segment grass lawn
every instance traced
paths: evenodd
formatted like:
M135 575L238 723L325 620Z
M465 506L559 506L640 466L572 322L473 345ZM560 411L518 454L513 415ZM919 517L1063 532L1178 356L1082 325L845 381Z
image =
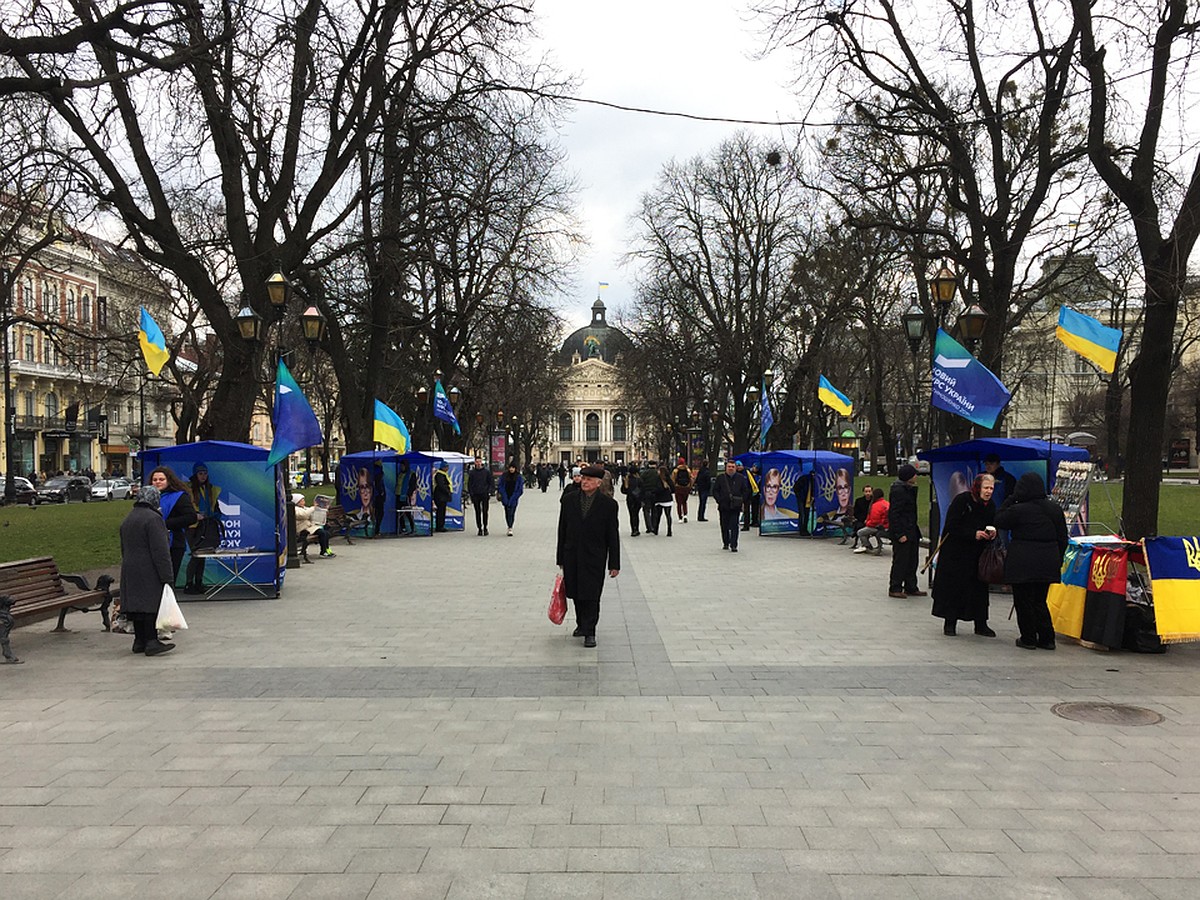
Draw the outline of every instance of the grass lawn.
M119 529L122 521L132 507L132 501L113 500L109 501L73 502L66 504L43 504L33 508L26 506L0 506L0 563L47 555L54 557L61 572L80 572L117 565L120 561ZM301 491L310 499L317 494L330 491L316 487Z
M62 572L79 572L119 565L119 526L133 504L127 501L113 500L63 504L46 504L33 508L18 506L0 508L0 563L45 555L54 557ZM1200 485L1165 484L1160 487L1160 533L1166 535L1200 535ZM1116 530L1122 502L1120 482L1093 482L1090 496L1092 520ZM881 487L886 493L894 478L887 476L859 476L855 483L857 496L864 484ZM919 504L927 510L929 496L928 478L919 476ZM333 493L329 487L314 487L303 491L310 501L317 493Z

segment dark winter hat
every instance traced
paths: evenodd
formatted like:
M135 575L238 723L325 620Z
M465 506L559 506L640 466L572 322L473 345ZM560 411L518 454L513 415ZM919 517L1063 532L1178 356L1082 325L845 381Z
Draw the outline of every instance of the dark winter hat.
M605 471L603 467L590 465L581 469L580 474L584 477L603 478L605 474Z
M903 482L907 482L916 476L917 472L916 468L910 464L905 464L901 465L898 471L898 479Z
M208 473L208 468L205 462L196 462L193 468L193 475L203 472Z

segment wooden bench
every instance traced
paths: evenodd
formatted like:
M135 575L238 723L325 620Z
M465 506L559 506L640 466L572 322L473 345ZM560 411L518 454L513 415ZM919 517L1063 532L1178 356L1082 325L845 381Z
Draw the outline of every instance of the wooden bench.
M109 608L117 593L111 589L114 578L108 575L101 575L94 590L83 576L60 573L52 557L42 557L0 564L0 640L6 662L17 662L9 647L9 633L14 620L55 612L59 613L57 625L52 631L66 633L65 616L70 611L90 612L99 609L105 631L111 630ZM63 582L73 585L77 590L69 591Z
M328 507L325 524L331 537L338 536L345 538L347 544L353 544L351 533L357 530L362 530L364 538L369 534L370 520L366 517L347 514L344 508L340 503Z

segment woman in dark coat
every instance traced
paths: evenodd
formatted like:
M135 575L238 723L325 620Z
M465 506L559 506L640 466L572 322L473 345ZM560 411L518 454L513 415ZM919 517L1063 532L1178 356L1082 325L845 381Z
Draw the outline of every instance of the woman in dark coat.
M556 545L556 564L561 567L566 596L574 601L577 624L574 635L584 637L584 647L596 647L595 637L606 570L609 577L616 578L620 568L620 556L617 500L602 494L598 488L605 471L597 466L588 466L581 471L580 490L564 496L561 502Z
M504 508L507 526L507 535L512 537L515 518L515 513L524 489L525 479L518 473L516 462L510 462L505 473L499 479L497 491L498 498Z
M171 559L173 571L172 586L176 584L181 562L187 546L187 530L197 522L197 516L188 484L179 479L169 467L159 466L152 470L149 483L160 492L159 506L161 515L167 528Z
M140 489L132 509L120 526L121 564L120 581L121 611L133 624L135 636L132 651L152 656L172 650L175 645L158 640L155 626L164 584L173 583L174 576L166 526L160 513L160 492L149 484Z
M1007 499L995 517L995 527L1010 532L1004 579L1012 586L1020 635L1015 644L1024 649L1055 649L1055 635L1046 600L1050 584L1060 582L1062 560L1069 541L1064 514L1058 504L1047 498L1043 480L1037 473L1027 472L1018 479L1013 496Z
M976 635L995 637L995 633L987 624L989 602L988 585L978 578L978 563L983 550L996 534L993 524L995 509L991 499L995 487L992 475L982 474L976 477L970 490L959 493L951 502L947 511L932 589L933 602L932 615L944 619L944 635L955 636L957 621L974 621Z

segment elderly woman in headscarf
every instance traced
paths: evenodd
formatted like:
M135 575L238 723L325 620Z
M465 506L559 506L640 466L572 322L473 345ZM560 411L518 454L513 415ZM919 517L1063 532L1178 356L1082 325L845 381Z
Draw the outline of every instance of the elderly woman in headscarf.
M932 589L933 602L932 615L944 619L944 635L955 635L958 620L973 621L976 635L995 638L995 633L988 625L989 587L978 575L979 560L983 550L996 534L993 524L995 509L991 499L995 482L991 475L981 474L976 477L970 489L957 494L952 500L946 513Z
M174 649L174 644L159 640L155 626L164 585L173 584L174 577L167 527L160 512L160 491L152 485L140 487L133 507L120 526L121 563L120 582L122 612L133 625L135 637L131 651L149 656L161 654Z

